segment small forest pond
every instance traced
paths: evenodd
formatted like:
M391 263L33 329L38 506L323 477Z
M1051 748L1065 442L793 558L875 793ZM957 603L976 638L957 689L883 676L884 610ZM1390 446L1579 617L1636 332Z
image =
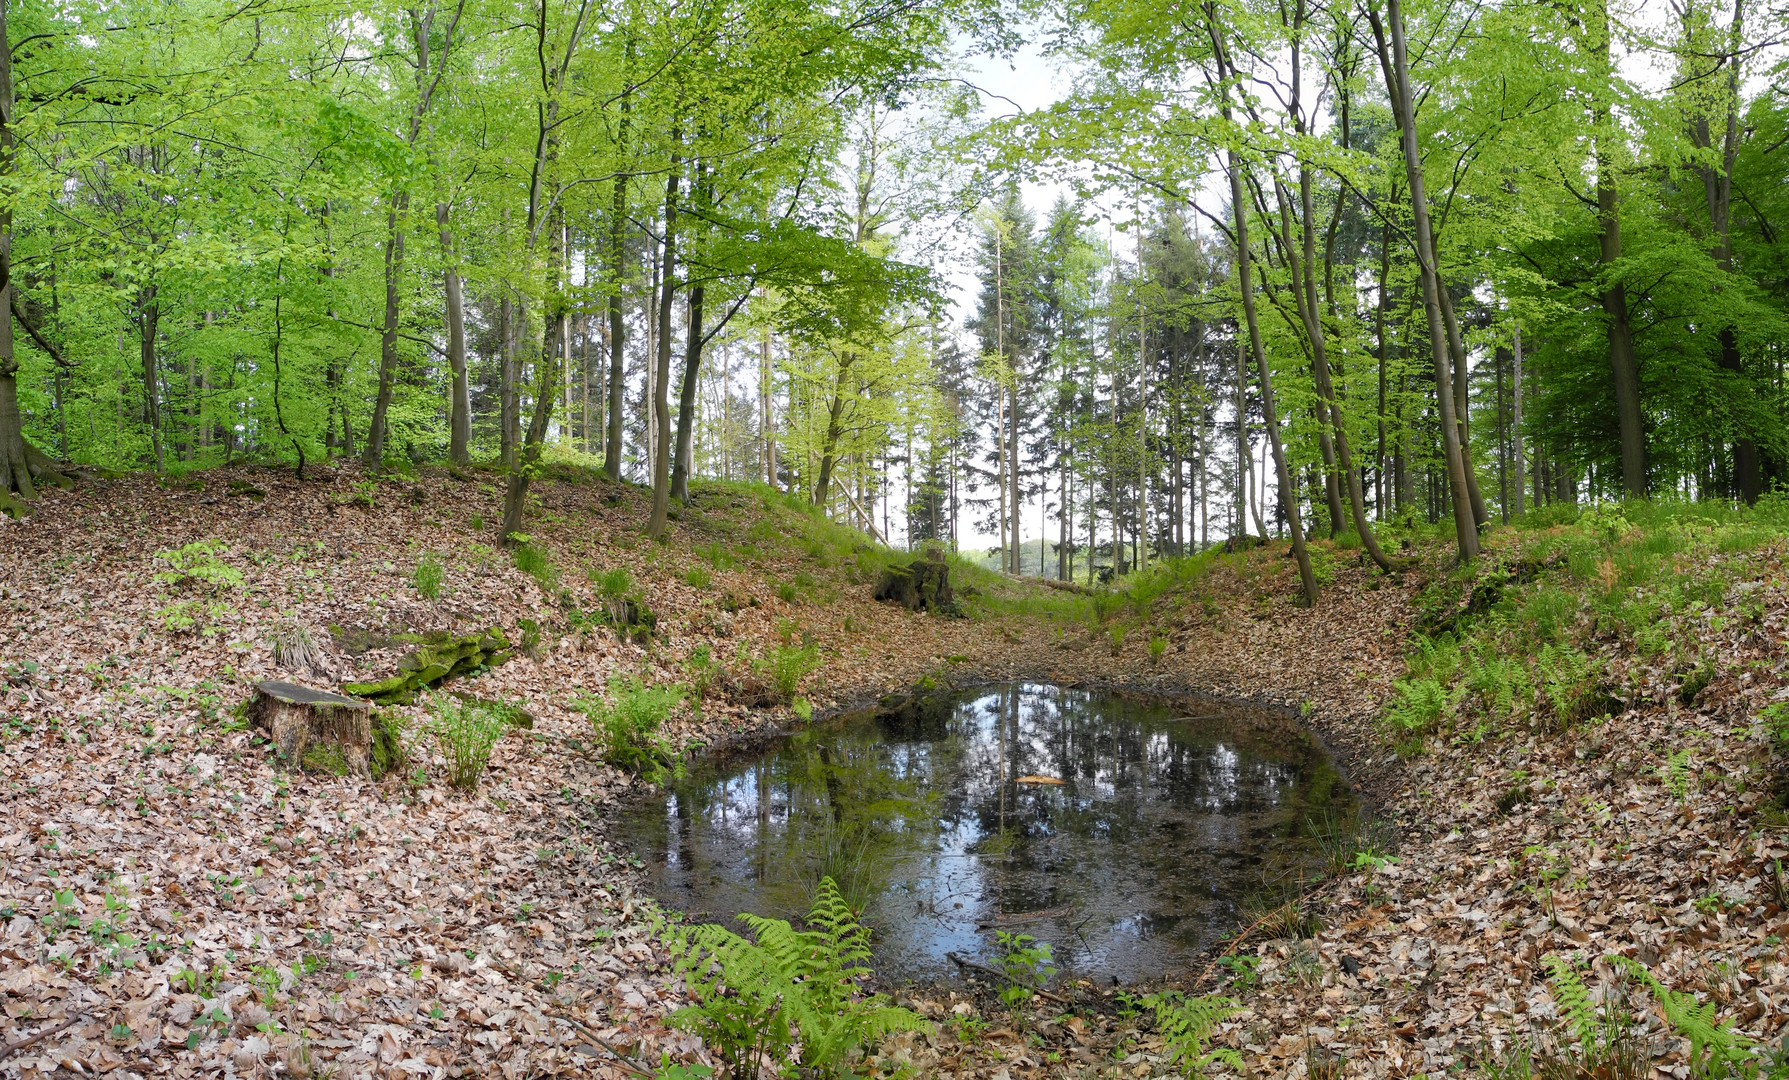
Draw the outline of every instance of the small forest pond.
M1002 929L1048 942L1064 974L1128 982L1175 974L1263 902L1318 871L1321 833L1352 816L1353 800L1327 753L1289 718L1250 709L1030 684L1005 684L918 696L898 706L847 713L783 739L756 754L697 764L688 777L626 813L618 836L645 860L654 895L695 918L727 923L742 910L797 919L822 875L832 875L875 932L876 972L885 980L932 980L951 973L947 953L986 958Z

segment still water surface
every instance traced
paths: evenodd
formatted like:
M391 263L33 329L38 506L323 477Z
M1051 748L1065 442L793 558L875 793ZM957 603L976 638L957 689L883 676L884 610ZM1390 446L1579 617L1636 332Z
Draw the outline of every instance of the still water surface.
M645 859L654 895L697 918L728 922L741 911L795 918L822 874L837 879L876 932L877 973L886 979L928 980L948 974L947 952L985 958L1000 931L1027 933L1049 944L1065 974L1127 982L1174 974L1241 920L1247 903L1316 871L1313 823L1345 820L1353 802L1328 756L1309 735L1284 718L1221 706L1151 701L1042 684L1004 684L910 698L903 707L866 710L811 727L752 755L707 763L624 817L619 836Z

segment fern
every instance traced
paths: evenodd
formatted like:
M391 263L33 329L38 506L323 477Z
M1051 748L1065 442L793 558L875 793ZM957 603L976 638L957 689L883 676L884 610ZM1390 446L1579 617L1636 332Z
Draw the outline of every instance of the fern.
M1694 994L1668 989L1646 967L1629 957L1613 955L1607 958L1629 976L1645 984L1658 1003L1668 1025L1691 1042L1689 1064L1693 1077L1721 1076L1744 1071L1742 1061L1756 1045L1743 1034L1732 1029L1732 1019L1716 1020L1716 1004L1698 1002Z
M739 917L751 930L755 942L716 925L672 929L665 935L676 966L697 1003L670 1014L674 1025L702 1036L736 1077L751 1076L758 1061L767 1058L787 1070L798 1039L801 1049L793 1062L821 1076L837 1076L857 1050L895 1032L926 1029L927 1021L908 1010L890 1005L886 996L862 993L858 978L868 973L869 937L831 878L822 879L803 931L786 921L748 914Z
M1588 1050L1593 1049L1599 1041L1601 1030L1596 1006L1574 962L1555 954L1546 956L1543 961L1548 970L1548 984L1559 1007L1571 1025L1574 1038Z
M1244 1067L1240 1055L1233 1049L1225 1047L1208 1048L1207 1044L1217 1025L1236 1011L1237 1003L1229 998L1218 996L1187 997L1179 992L1166 991L1145 997L1142 1001L1154 1009L1157 1030L1163 1039L1169 1063L1177 1066L1187 1080L1200 1075L1212 1064L1222 1062L1240 1070Z

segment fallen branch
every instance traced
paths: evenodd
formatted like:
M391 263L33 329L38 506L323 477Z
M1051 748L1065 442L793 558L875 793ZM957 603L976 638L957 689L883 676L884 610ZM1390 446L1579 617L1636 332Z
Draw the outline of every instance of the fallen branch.
M15 1052L75 1025L82 1018L78 1016L67 1019L57 1026L49 1028L17 1041L8 1043L0 1048L0 1059L3 1059Z
M640 1068L634 1064L631 1058L624 1054L586 1024L572 1017L556 1014L552 1014L574 1028L578 1033L591 1040L616 1058L618 1066L635 1075L650 1078L656 1074Z
M1021 985L1018 979L1000 970L962 957L954 952L948 952L946 957L962 968L968 968L994 976L1014 985ZM1072 1004L1067 999L1043 990L1026 987L1038 996L1065 1006Z
M1084 596L1091 596L1096 594L1095 590L1071 581L1039 577L1033 580L1049 588Z

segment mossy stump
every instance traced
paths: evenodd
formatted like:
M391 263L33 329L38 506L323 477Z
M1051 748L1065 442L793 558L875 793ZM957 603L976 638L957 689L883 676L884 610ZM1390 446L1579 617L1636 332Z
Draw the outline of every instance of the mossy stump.
M884 568L873 595L876 600L898 603L909 610L929 612L935 614L953 614L957 611L949 579L949 566L940 553L932 551L903 565L891 564Z
M267 733L284 761L313 771L372 777L375 736L371 702L281 681L271 680L258 683L246 714L253 726Z

